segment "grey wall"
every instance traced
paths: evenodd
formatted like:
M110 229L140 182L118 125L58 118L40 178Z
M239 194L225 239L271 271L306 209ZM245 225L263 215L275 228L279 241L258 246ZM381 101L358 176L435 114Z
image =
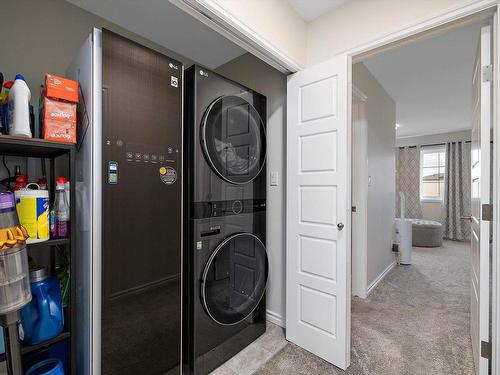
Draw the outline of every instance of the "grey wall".
M32 95L31 102L38 112L39 87L44 81L45 72L63 76L74 57L93 27L104 27L120 34L141 44L177 59L187 66L191 65L192 61L169 50L69 3L63 0L2 0L1 5L2 18L0 24L0 70L4 75L6 80L14 79L15 74L20 73L24 75ZM39 161L34 159L16 158L7 158L7 163L13 174L14 165L20 165L23 173L28 172L31 181L36 181L41 175ZM6 177L7 173L4 168L0 166L0 179Z
M223 75L259 92L267 96L267 172L268 176L267 199L267 248L270 265L270 270L267 293L267 302L268 318L277 323L284 325L285 321L285 272L286 268L285 255L285 190L284 183L285 163L284 159L285 147L286 106L286 76L269 66L250 54L246 54L219 67L216 71ZM277 171L279 175L279 186L269 186L270 171Z
M394 101L362 63L353 65L353 84L363 92L367 97L365 104L364 112L367 125L367 171L368 175L367 204L367 287L375 281L395 260L391 249L393 241L392 237L395 213L395 131L396 109Z
M43 81L46 72L63 76L72 60L93 27L104 27L181 61L187 66L192 65L191 61L150 41L128 31L95 15L85 11L63 0L2 0L1 4L0 41L1 50L0 69L8 79L13 79L16 73L23 73L32 94L32 103L36 108L38 104L39 88Z

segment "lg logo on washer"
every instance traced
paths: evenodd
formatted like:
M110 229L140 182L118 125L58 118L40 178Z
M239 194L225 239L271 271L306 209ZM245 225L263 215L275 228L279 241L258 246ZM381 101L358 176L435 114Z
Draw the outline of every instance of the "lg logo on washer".
M204 71L205 70L200 70L199 73L201 76L208 77L208 72Z

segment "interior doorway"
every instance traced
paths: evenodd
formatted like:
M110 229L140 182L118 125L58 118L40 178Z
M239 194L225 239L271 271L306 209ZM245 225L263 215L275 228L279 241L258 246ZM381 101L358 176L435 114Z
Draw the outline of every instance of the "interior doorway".
M351 366L367 365L377 373L403 373L409 370L425 373L487 373L489 364L480 351L482 342L490 342L489 323L489 281L491 277L489 266L490 238L488 217L477 215L483 204L490 205L493 188L491 174L480 166L480 161L489 165L493 160L489 145L492 111L486 104L491 102L492 85L483 74L491 63L489 45L485 39L492 30L487 21L478 21L399 46L357 62L352 66L352 275L351 279L352 305L352 344ZM392 361L384 360L379 348L381 344L394 350ZM482 147L479 134L484 137Z

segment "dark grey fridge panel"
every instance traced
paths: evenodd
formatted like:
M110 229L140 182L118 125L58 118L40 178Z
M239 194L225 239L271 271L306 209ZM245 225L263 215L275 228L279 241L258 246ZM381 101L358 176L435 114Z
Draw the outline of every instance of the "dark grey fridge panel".
M182 65L177 61L103 29L103 90L102 94L103 114L102 150L103 215L102 286L102 375L146 374L161 375L179 368L180 358L181 320L180 267L181 257L182 105Z

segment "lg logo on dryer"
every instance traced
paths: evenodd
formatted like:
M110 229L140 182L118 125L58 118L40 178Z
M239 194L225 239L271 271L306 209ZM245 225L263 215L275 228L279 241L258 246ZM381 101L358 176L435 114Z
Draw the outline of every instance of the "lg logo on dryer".
M205 70L200 70L199 73L201 76L208 77L208 72L204 71Z

